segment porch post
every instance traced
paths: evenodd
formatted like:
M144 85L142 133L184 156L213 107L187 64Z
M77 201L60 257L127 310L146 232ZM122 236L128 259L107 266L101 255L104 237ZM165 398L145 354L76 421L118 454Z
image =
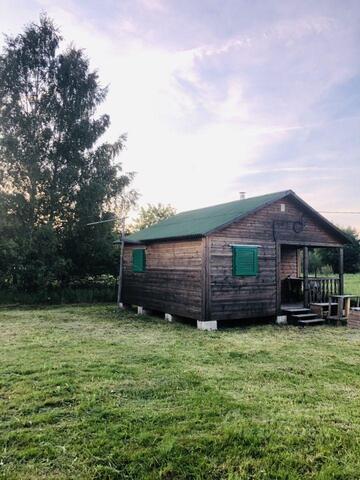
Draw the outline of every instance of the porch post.
M279 315L281 312L281 267L281 244L277 242L276 243L276 310L277 310L276 314Z
M303 246L303 267L304 287L304 305L306 308L309 307L309 281L308 277L309 263L309 251L307 246Z
M343 247L340 247L339 250L339 293L340 295L344 295L344 251Z

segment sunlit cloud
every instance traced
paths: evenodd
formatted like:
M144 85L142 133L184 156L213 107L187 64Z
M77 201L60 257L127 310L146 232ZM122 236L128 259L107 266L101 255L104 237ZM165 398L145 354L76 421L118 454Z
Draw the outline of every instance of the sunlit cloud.
M327 5L269 1L269 8L260 10L246 2L227 2L210 10L207 2L168 2L157 0L86 2L39 0L20 1L16 10L8 0L3 0L0 18L0 30L7 33L20 31L24 23L37 19L41 10L46 10L60 27L65 40L85 49L93 67L98 70L102 83L109 86L109 96L100 111L110 113L112 122L106 138L112 140L124 132L128 132L128 145L120 159L126 170L137 171L135 186L141 193L141 203L156 202L172 203L179 211L235 199L243 189L250 195L291 188L316 208L323 210L328 206L335 210L360 209L358 190L360 144L359 111L360 65L358 54L358 23L360 19L360 4L350 1L347 10L336 4ZM337 216L337 223L348 224L350 220L360 228L360 219Z

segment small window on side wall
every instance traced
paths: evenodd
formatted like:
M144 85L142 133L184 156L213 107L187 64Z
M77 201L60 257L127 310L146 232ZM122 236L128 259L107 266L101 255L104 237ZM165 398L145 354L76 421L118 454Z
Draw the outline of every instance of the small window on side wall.
M146 268L146 258L145 249L133 249L132 252L132 268L133 272L144 272Z
M258 246L239 246L235 245L237 246L232 246L233 273L234 276L256 276L258 273Z

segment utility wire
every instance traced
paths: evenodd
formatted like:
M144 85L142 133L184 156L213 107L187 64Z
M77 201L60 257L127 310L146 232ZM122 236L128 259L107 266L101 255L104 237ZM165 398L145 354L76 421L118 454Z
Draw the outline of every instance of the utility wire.
M319 213L336 214L352 214L359 215L360 213L360 211L319 211Z
M95 222L88 223L85 225L90 226L95 225L103 223L110 222L118 220L117 218L111 218L113 219L109 219Z

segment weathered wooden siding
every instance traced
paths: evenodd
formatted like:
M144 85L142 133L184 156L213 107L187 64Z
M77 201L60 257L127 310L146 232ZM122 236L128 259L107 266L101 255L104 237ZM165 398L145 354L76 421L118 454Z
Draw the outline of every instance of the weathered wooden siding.
M124 258L124 270L122 302L129 304L139 305L146 308L197 319L201 318L202 294L202 239L197 240L164 242L146 245L146 271L141 273L133 273L132 268L132 249L140 246L125 245Z
M201 320L217 320L262 317L276 314L280 301L280 289L281 279L297 273L296 249L287 247L281 244L288 242L300 246L304 244L322 245L339 245L339 240L320 221L300 207L296 201L288 198L274 203L202 239L183 241L161 241L146 245L146 271L142 273L132 273L132 249L137 247L126 244L124 257L123 302L161 311ZM232 272L232 243L259 245L259 274L253 277L233 277ZM277 262L279 251L282 250L282 265Z
M299 207L295 200L287 198L276 202L260 211L263 216L263 226L268 232L268 237L274 238L278 241L298 242L300 244L305 243L331 244L335 245L339 244L339 239L316 219L303 210L303 207ZM298 232L294 231L294 222L299 223L304 222L303 230ZM281 212L281 204L285 204L285 212ZM258 214L253 215L255 218Z
M254 244L254 237L250 237L237 225L233 225L223 232L212 235L210 241L210 255L209 262L210 288L208 293L210 297L210 319L215 320L233 319L259 317L274 314L276 306L276 300L275 243L260 238L261 230L257 231L259 235L255 242L259 247L259 272L257 276L251 277L233 277L232 272L232 250L229 244L234 243ZM256 230L257 226L253 224L251 229Z
M338 244L339 240L329 233L326 228L307 214L291 199L286 199L274 203L210 235L209 260L209 307L208 320L217 320L251 318L274 315L277 311L278 277L282 275L281 266L277 272L276 256L281 242L313 243ZM232 254L231 243L259 245L259 272L257 276L251 277L233 277L232 272ZM303 223L303 228L297 234L294 229L294 222ZM285 204L285 211L281 212L281 204Z
M299 253L297 247L291 246L283 245L281 249L281 263L280 270L281 280L291 276L297 277L299 274L298 267L299 261Z

